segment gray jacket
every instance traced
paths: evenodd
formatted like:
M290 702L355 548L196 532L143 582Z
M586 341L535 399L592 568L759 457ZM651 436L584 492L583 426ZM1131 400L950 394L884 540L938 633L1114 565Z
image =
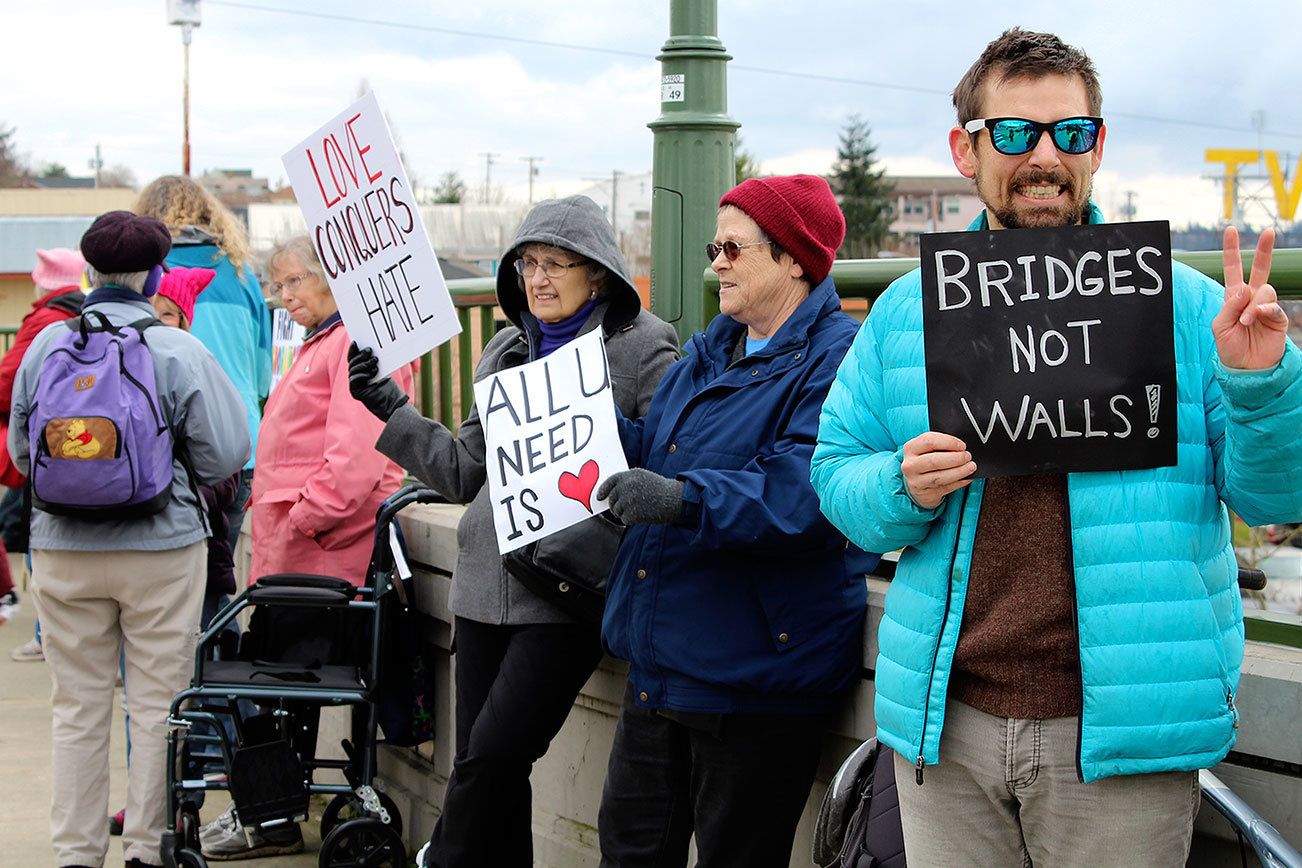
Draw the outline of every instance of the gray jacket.
M515 326L501 330L487 345L475 372L475 380L535 359L541 331L530 312L514 266L520 246L535 241L570 250L602 264L610 271L604 301L593 309L580 334L603 328L616 406L629 418L642 417L663 374L678 357L674 328L641 308L641 303L603 212L589 199L579 196L540 203L529 213L500 266L497 281L498 304ZM504 570L498 550L486 472L485 441L477 410L473 406L455 435L438 422L422 417L410 403L393 414L375 447L453 501L469 504L458 528L459 552L448 606L455 615L488 624L570 623L573 619L523 586Z
M250 442L246 412L238 393L209 351L191 335L179 329L158 326L149 329L146 338L154 364L158 396L164 414L178 440L183 442L195 475L194 486L219 482L240 469L249 458ZM160 551L184 547L207 538L209 532L196 491L179 460L174 460L170 503L158 514L124 521L94 522L32 510L30 546L35 549L86 551ZM67 330L67 323L56 323L41 331L26 353L15 379L8 448L16 466L25 474L29 471L29 442L27 422L43 362L60 330ZM127 301L128 290L112 288L91 293L82 312L100 311L114 324L121 325L155 315L152 306L139 295Z

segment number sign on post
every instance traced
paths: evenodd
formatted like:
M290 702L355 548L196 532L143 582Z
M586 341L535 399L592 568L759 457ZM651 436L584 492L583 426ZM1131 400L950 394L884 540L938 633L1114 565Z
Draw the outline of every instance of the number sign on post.
M474 384L476 406L485 436L488 480L499 550L503 554L573 525L609 507L594 497L599 482L628 467L618 435L610 377L600 328L574 340L544 358L490 375Z
M461 327L386 120L373 93L367 94L283 156L283 162L350 338L376 352L381 375L388 374L458 334Z
M1169 225L1165 221L1056 228L929 234L921 238L926 377L930 428L964 440L982 477L1049 472L1122 470L1175 465L1177 413Z

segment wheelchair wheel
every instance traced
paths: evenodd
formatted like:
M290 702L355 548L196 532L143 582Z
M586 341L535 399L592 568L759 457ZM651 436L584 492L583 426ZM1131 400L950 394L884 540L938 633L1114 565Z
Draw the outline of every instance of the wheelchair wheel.
M321 839L324 840L339 823L358 818L372 816L364 808L361 799L353 794L340 794L335 796L325 809L320 824ZM377 790L377 795L381 804L390 816L390 824L401 838L403 823L401 815L395 802L386 794Z
M318 863L321 868L350 868L354 866L367 866L371 868L407 868L407 856L403 840L393 828L374 817L367 816L340 822L322 842Z
M208 863L199 851L189 848L185 848L178 851L176 855L176 864L177 868L208 868Z
M200 824L198 810L191 801L185 801L178 811L176 827L178 843L181 848L187 848L198 853L200 849L200 841L199 836ZM186 864L178 861L178 865Z

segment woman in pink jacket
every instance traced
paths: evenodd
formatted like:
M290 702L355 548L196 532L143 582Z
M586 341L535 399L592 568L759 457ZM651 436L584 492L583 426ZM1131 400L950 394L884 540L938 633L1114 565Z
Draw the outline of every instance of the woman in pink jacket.
M307 236L297 236L275 247L267 261L271 285L294 320L308 329L307 339L297 359L266 402L256 455L252 498L253 578L280 572L314 573L342 577L356 584L363 583L372 548L375 514L381 501L400 487L404 472L398 465L375 450L373 445L384 426L349 394L347 350L350 341L312 245ZM395 373L395 379L410 395L413 379L410 365Z
M257 446L251 504L253 547L251 579L284 571L340 577L358 585L363 584L372 550L376 511L382 501L401 486L403 470L373 447L385 425L350 396L348 381L348 336L310 239L297 235L274 248L267 262L270 284L293 319L308 330L304 347L265 403ZM301 852L304 841L296 823L270 830L250 828L247 836L230 811L200 831L204 856L220 861ZM273 633L293 633L296 642L318 641L300 615L284 609L269 611L263 628ZM318 708L294 705L297 750L304 754L315 751ZM413 381L411 366L405 366L392 376L410 395Z

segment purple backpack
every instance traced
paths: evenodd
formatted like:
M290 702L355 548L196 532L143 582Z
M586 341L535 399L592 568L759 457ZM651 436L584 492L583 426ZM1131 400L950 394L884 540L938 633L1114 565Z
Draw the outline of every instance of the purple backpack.
M173 475L174 441L158 398L153 361L144 337L146 329L160 322L151 317L123 326L114 326L102 313L94 312L66 321L43 362L28 419L33 506L49 513L93 520L120 520L159 513L170 503Z

